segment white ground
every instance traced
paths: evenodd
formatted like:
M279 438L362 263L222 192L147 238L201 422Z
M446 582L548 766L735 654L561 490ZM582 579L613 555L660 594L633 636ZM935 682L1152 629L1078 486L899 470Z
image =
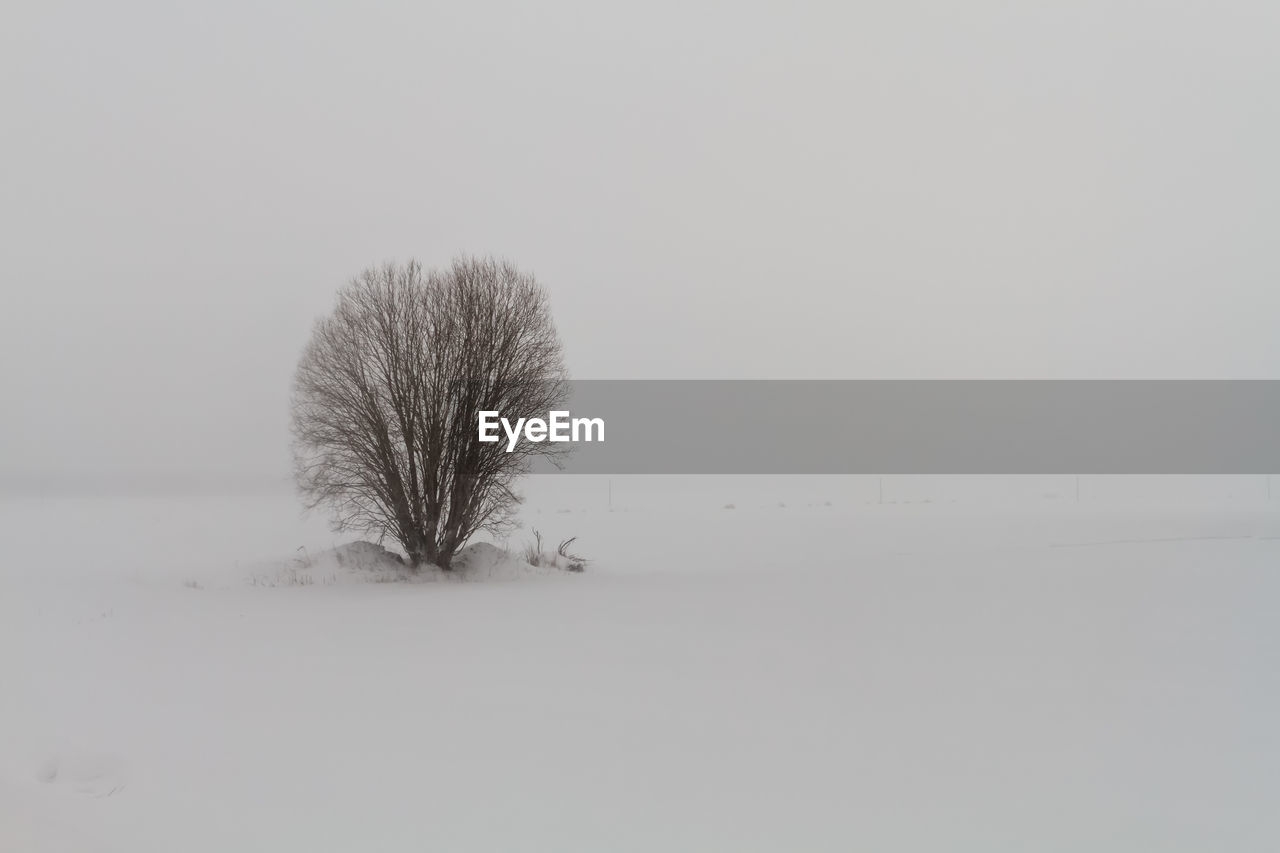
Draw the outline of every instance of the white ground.
M300 520L292 497L0 498L0 851L19 853L258 851L1085 851L1275 851L1280 845L1280 504L1250 499L1213 508L1107 510L1065 498L1073 483L1020 510L978 510L942 498L882 504L864 488L724 481L672 497L624 483L609 513L604 483L579 484L577 495L561 482L529 506L515 550L536 526L551 541L572 535L593 563L585 575L497 573L485 582L367 583L316 558L339 540L318 519Z

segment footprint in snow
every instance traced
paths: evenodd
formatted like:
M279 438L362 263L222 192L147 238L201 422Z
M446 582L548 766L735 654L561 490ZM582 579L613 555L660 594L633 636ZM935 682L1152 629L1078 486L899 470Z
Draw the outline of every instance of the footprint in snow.
M62 787L80 794L97 797L108 797L120 793L127 786L128 766L125 760L117 756L102 754L70 753L49 758L42 766L37 774L38 781Z

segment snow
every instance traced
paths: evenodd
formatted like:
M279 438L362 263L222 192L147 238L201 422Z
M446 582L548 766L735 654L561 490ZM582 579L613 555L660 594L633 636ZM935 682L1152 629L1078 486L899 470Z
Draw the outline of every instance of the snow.
M286 494L236 497L0 497L0 672L0 850L26 853L116 851L725 850L1275 850L1280 844L1280 738L1280 502L1215 500L1213 506L1113 507L1054 498L995 509L924 496L882 504L868 483L788 484L732 478L672 492L646 480L599 482L560 477L533 496L517 535L471 547L458 574L411 577L371 545L347 546ZM528 567L519 558L536 527L551 544L569 537L590 563L584 574Z
M411 570L404 558L384 545L361 540L357 540L313 553L303 545L291 559L266 561L256 566L249 575L249 584L266 587L382 583L469 582L480 581L517 580L547 575L568 568L569 562L555 554L534 566L526 563L523 555L484 541L473 542L456 553L450 572L444 572L430 565ZM197 589L206 588L199 580L192 580L185 585ZM241 580L233 575L228 582L234 586Z

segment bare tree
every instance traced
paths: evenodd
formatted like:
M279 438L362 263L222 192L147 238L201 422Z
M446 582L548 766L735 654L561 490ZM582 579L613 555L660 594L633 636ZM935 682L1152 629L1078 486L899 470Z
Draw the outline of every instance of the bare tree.
M501 260L460 257L448 269L426 271L415 261L367 269L341 292L333 314L318 321L296 372L292 413L297 484L308 507L333 510L335 528L397 539L414 567L429 563L449 570L454 554L479 530L506 531L519 500L512 486L536 457L561 454L564 444L521 442L509 453L505 442L479 442L477 412L496 409L504 418L541 417L565 404L567 375L545 292L534 277Z

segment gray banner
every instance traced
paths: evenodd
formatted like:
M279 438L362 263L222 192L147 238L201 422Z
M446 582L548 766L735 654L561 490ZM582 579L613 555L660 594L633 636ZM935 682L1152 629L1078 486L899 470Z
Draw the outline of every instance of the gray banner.
M1280 381L587 381L573 381L568 408L572 416L604 420L604 442L576 442L562 472L574 474L1255 474L1280 471Z

